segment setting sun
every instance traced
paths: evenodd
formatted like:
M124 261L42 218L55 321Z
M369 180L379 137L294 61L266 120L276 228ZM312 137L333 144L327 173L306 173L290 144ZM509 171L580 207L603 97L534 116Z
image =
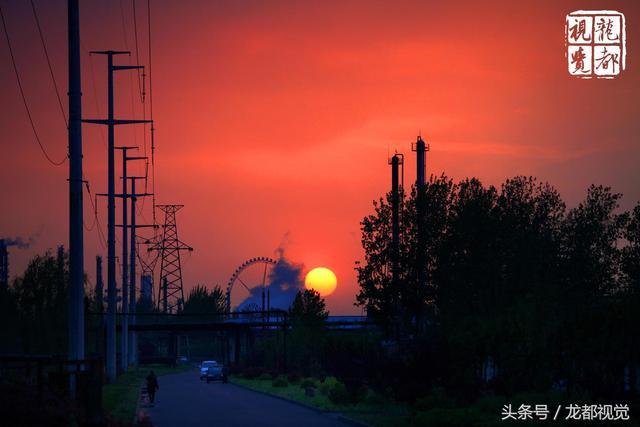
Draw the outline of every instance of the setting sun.
M337 285L337 279L335 274L330 269L322 267L317 267L308 272L305 278L305 287L308 289L313 289L320 293L321 296L327 296L333 293Z

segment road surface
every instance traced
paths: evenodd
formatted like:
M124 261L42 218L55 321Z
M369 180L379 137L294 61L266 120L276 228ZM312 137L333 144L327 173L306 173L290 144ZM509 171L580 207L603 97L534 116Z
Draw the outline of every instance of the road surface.
M156 427L194 427L198 426L209 427L219 426L230 427L289 427L336 427L349 425L338 420L336 414L323 414L286 401L248 390L235 385L216 382L208 384L199 380L197 371L175 374L159 377L159 389L156 395L155 406L144 409Z

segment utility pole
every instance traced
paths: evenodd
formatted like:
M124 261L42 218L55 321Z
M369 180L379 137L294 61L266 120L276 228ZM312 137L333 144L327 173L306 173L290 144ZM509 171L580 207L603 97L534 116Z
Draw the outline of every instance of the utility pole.
M121 263L122 269L122 280L121 284L122 294L121 313L122 311L121 322L121 370L126 373L128 366L128 288L128 275L129 271L128 266L128 230L127 223L128 219L127 210L128 203L127 202L127 151L130 149L136 149L139 147L127 146L113 147L122 151L122 173L123 177L122 182L122 251Z
M68 83L69 111L68 134L69 172L69 238L70 260L69 308L68 329L68 359L75 360L84 359L84 290L83 203L82 140L81 103L80 25L79 20L79 0L68 0ZM72 394L76 393L73 379L70 384Z
M107 56L108 85L108 119L95 119L83 120L83 122L108 126L108 245L107 271L108 295L106 361L106 374L108 383L115 381L116 375L116 291L115 236L115 144L114 129L116 125L143 123L150 123L152 120L127 120L114 118L114 71L144 68L140 66L121 66L113 65L113 55L131 54L127 51L110 51L94 51L90 54L99 54Z
M138 149L138 147L132 146L120 146L114 148L121 150L123 155L122 160L122 194L120 195L122 198L122 306L122 318L121 322L122 326L121 333L121 366L123 371L127 370L130 357L128 344L129 344L128 329L129 319L129 284L128 247L129 243L128 238L128 215L127 210L128 206L127 181L127 167L128 161L142 159L146 159L146 157L131 157L127 156L127 151L133 149Z
M102 358L104 354L104 329L103 306L103 300L104 296L103 287L102 260L102 256L96 256L96 286L95 290L96 304L96 309L98 313L99 322L96 345L96 351Z
M123 223L115 226L123 228L123 258L129 262L122 262L122 270L126 270L127 274L123 273L122 299L121 308L121 359L125 357L125 361L121 360L121 368L124 370L128 369L128 363L134 363L135 360L130 352L132 341L129 332L129 326L132 319L132 313L135 313L135 265L136 261L135 238L135 229L145 227L155 227L152 225L136 225L135 218L135 202L132 201L131 220L131 224L127 224L127 217L128 209L123 207ZM137 179L146 179L146 177L128 177L126 165L128 161L146 159L146 157L130 156L123 155L123 175L121 178L123 181L123 192L119 194L114 194L114 197L122 198L123 206L128 203L127 199L133 199L136 197L143 197L152 194L148 193L135 194L135 184L132 184L132 193L128 193L126 186L127 180L133 178L132 183ZM125 151L137 147L114 147ZM98 196L108 196L108 194L102 193L97 193ZM128 229L132 229L130 243ZM131 246L129 251L125 244Z
M152 225L136 224L136 202L138 197L143 197L153 195L150 193L145 193L137 194L135 182L139 179L147 179L143 176L132 176L126 178L131 181L131 193L128 195L131 200L131 219L129 227L131 228L130 239L130 260L129 264L130 270L129 278L130 282L129 300L129 314L130 312L129 324L134 325L137 323L136 314L136 229L146 227L155 227ZM131 331L129 335L129 363L133 364L137 363L137 337L135 331ZM130 157L126 160L133 160L146 159L146 157Z
M96 287L95 291L96 295L97 310L101 315L103 312L103 301L104 295L102 267L102 258L100 255L96 255Z

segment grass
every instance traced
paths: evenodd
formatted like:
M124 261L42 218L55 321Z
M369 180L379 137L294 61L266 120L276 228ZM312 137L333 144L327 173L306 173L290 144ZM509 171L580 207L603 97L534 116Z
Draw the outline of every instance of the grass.
M140 388L143 382L151 369L158 376L188 371L193 368L189 365L180 365L176 367L171 367L164 365L146 365L143 367L133 367L127 372L119 376L115 382L111 384L105 384L103 387L103 407L104 413L114 421L128 423L132 421L135 414Z
M265 378L249 379L239 376L230 376L230 382L242 386L258 391L277 396L312 407L321 411L330 412L336 412L344 414L348 417L372 425L380 425L374 421L392 419L388 425L393 426L398 426L397 420L406 417L406 409L402 406L394 402L389 401L379 402L371 402L364 400L355 404L337 404L331 401L327 395L322 393L317 388L314 397L305 395L305 390L298 384L289 384L283 387L274 387L272 378Z

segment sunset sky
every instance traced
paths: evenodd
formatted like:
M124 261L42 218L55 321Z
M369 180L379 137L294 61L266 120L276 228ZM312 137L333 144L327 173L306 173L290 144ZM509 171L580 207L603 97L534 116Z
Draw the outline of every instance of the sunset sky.
M455 179L474 176L494 186L515 175L533 175L556 186L570 207L581 201L590 183L605 184L624 194L623 208L632 207L640 198L640 77L639 68L640 1L615 1L243 1L151 1L153 104L156 127L156 190L158 203L184 203L178 217L180 238L196 249L183 257L185 286L224 284L237 266L251 257L272 256L282 246L288 258L309 268L325 266L337 273L338 287L326 301L333 315L360 312L352 306L358 289L353 263L361 258L359 221L372 210L372 201L389 189L388 154L396 149L407 154L406 183L415 180L415 163L410 148L419 131L430 146L426 174L446 174ZM0 62L0 183L0 237L34 238L28 249L10 248L11 275L20 274L31 256L68 241L68 163L54 168L42 155L33 136L14 75L6 40L2 35ZM29 106L44 145L54 160L65 156L67 136L29 2L0 0ZM81 1L83 117L104 118L106 109L106 58L88 55L88 50L132 50L132 57L117 56L116 64L135 63L136 53L132 0ZM565 14L578 9L615 9L625 14L627 31L627 69L615 80L583 80L569 76L566 66L564 32ZM66 114L67 100L66 0L35 1ZM106 191L106 126L83 125L84 172L93 193ZM116 79L116 117L143 118L136 73L119 72ZM148 65L147 0L135 1L140 63ZM85 268L93 285L96 254L106 255L95 228L85 232ZM145 152L143 126L116 129L116 145L137 145ZM85 223L88 229L94 224L91 203L85 195ZM99 200L99 223L106 228L106 200ZM139 222L152 220L149 199ZM144 174L143 167L133 167L135 173ZM150 155L149 134L145 151Z

